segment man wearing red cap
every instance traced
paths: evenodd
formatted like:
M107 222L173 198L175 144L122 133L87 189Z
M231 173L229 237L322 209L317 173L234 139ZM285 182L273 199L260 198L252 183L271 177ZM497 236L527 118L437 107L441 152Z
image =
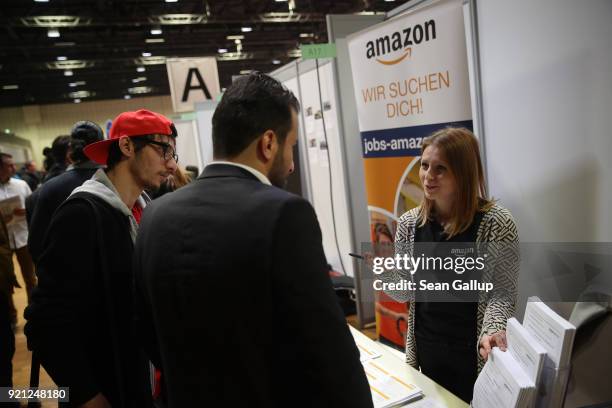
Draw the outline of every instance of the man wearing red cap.
M152 405L148 364L141 351L133 328L132 254L141 214L149 199L143 190L157 188L177 167L175 149L176 130L171 121L162 115L145 110L121 113L113 122L109 139L87 145L83 151L93 161L106 165L106 169L99 169L90 180L74 190L70 196L56 211L48 228L38 269L39 285L25 314L28 321L25 330L29 345L57 385L69 388L70 402L65 406L102 407L146 407Z

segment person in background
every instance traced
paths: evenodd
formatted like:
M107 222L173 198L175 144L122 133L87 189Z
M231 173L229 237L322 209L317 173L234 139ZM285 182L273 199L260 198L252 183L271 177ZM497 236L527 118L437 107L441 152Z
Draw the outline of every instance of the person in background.
M50 147L46 146L45 148L44 146L42 153L44 157L42 174L44 180L44 176L48 173L49 169L53 166L54 163Z
M55 211L47 231L38 265L40 284L34 293L31 305L26 309L25 316L28 321L24 329L29 345L56 384L70 389L70 401L66 406L129 408L151 407L152 401L149 364L143 353L134 327L132 258L134 241L137 235L142 211L150 200L143 190L158 188L165 179L176 170L175 140L176 130L172 122L164 116L144 109L120 114L113 122L109 139L87 145L83 151L88 158L107 167L96 171L93 177L74 190L70 197Z
M55 138L52 144L50 151L51 164L47 169L43 182L44 183L61 174L65 171L69 164L69 160L68 153L70 145L70 136L66 135L62 135Z
M83 151L86 146L104 139L103 131L98 124L90 121L79 121L72 126L69 154L72 163L64 173L48 181L36 191L32 195L26 202L26 208L28 215L28 224L29 228L28 245L32 257L36 265L42 252L44 237L54 212L75 188L83 184L86 180L90 179L101 165L89 159Z
M7 225L7 229L10 248L16 255L26 287L27 297L29 302L31 293L37 282L33 262L27 247L28 231L26 219L25 200L31 195L31 191L28 185L25 181L14 178L16 170L12 155L5 153L0 153L0 201L14 197L18 197L19 202L19 206L14 209L12 214L4 214L4 221ZM13 322L16 322L17 312L11 297L10 304Z
M307 201L282 189L293 170L293 148L297 141L298 101L280 82L264 74L255 73L237 79L224 94L212 118L214 160L193 183L154 201L144 214L134 256L134 268L138 322L152 360L162 370L169 408L207 406L372 408L372 396L357 349L330 282L319 225L313 208ZM202 320L201 311L212 311Z
M12 360L15 350L15 338L12 325L11 300L14 287L18 287L14 271L12 259L12 251L10 247L8 233L3 218L0 216L0 387L12 387ZM18 408L19 404L15 403L13 407Z
M163 182L160 188L155 191L150 191L149 194L151 195L152 199L156 199L168 193L175 191L184 186L190 183L192 180L190 173L184 171L179 167L176 168L178 169Z
M465 248L472 244L476 252L486 242L487 266L481 281L494 283L494 290L488 293L483 291L476 294L478 301L457 302L421 301L419 295L408 291L385 291L397 301L410 301L406 345L406 359L408 363L465 401L470 402L478 372L494 345L506 350L505 329L508 318L514 315L516 301L519 264L517 227L510 212L487 196L484 173L480 158L477 139L469 129L448 127L437 131L423 141L419 175L424 191L422 204L400 216L395 238L396 252L410 255L415 243L426 249L425 243L436 247L436 257L454 256L448 253L448 246ZM407 270L391 270L379 276L386 282L398 282L402 279L411 279Z
M189 165L185 167L186 174L187 172L189 176L190 176L192 180L195 180L199 175L200 174L199 169L197 166L191 165Z
M36 166L36 162L32 160L27 160L19 174L21 179L27 182L32 192L34 192L38 187L42 180L41 175Z

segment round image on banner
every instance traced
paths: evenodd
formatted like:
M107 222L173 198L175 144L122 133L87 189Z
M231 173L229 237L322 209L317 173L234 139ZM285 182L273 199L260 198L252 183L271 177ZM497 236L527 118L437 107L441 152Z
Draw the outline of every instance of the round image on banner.
M375 291L375 308L378 333L378 336L381 341L394 344L398 347L404 347L407 328L407 303L398 303L381 291ZM394 238L397 225L397 219L386 210L370 207L369 211L371 240L373 244L373 256L378 257L392 257L394 253Z
M395 214L398 218L407 211L418 206L422 202L424 195L423 189L419 177L420 157L415 157L409 164L401 178L396 195Z

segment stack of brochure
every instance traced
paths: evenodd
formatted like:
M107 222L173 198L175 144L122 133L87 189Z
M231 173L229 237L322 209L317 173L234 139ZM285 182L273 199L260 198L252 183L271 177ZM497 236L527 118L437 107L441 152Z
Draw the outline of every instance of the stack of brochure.
M527 375L511 354L506 352L502 352L499 348L495 347L490 354L488 359L475 384L472 405L475 408L510 408L529 407L533 402L536 390L536 385Z
M539 343L514 317L508 320L506 333L508 346L507 350L515 360L532 383L537 385L539 383L543 365L546 355L546 350ZM534 397L529 407L535 406L536 397Z
M378 351L366 345L356 342L356 344L360 353L360 360L362 363L369 360L375 359L381 356L382 354Z
M366 375L369 382L375 408L387 408L405 404L407 402L422 398L423 394L422 390L415 385L390 373L381 365L371 360L363 364Z
M494 407L501 408L561 407L567 383L572 347L576 328L558 315L537 298L530 298L527 306L523 326L514 317L508 320L506 333L508 349L505 353L495 347L489 357L475 384L472 406L476 408Z
M540 381L538 385L537 407L561 407L564 397L568 379L571 356L576 327L561 317L536 297L528 299L523 325L526 329L546 351L546 355Z

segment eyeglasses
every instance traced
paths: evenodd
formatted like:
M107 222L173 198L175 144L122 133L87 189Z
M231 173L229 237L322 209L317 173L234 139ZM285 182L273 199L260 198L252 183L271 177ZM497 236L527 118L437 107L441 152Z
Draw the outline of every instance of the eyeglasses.
M155 141L153 140L147 140L146 143L149 144L155 145L161 147L162 151L162 155L163 159L167 161L171 159L172 158L177 164L178 162L178 156L175 151L173 146L167 143Z

